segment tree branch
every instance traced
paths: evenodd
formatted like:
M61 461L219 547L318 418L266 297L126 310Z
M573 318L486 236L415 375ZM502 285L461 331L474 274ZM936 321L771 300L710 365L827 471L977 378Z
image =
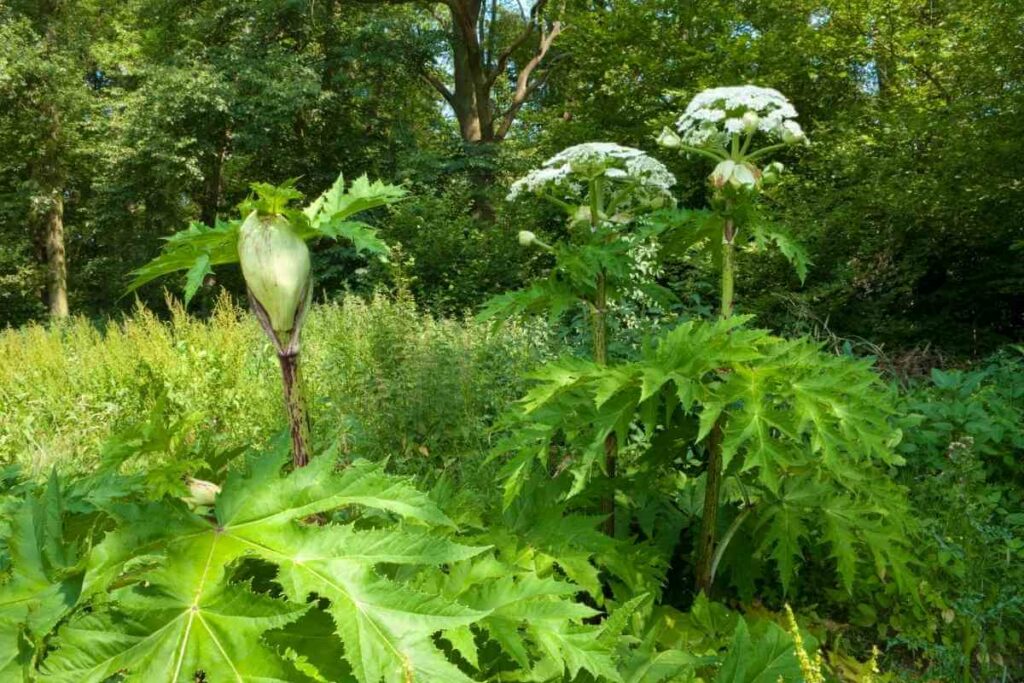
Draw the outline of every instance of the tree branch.
M516 116L530 95L548 81L552 69L549 69L541 79L530 81L531 75L544 59L554 41L563 29L562 21L554 21L549 32L542 34L538 51L530 61L519 72L511 103L502 116L502 121L496 135L501 140L510 128Z
M437 75L425 68L420 73L422 78L439 92L449 105L455 108L455 98L453 93Z
M523 31L502 51L487 77L487 81L488 87L491 87L498 77L503 73L512 54L532 36L538 24L537 20L540 13L546 5L549 0L538 0L531 8L527 24Z

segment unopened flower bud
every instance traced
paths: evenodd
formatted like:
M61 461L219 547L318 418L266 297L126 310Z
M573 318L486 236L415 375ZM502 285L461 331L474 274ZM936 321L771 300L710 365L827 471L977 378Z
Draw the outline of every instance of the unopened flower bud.
M726 160L719 163L715 168L709 177L712 186L718 189L723 188L730 180L736 164L731 160Z
M295 316L309 291L310 271L310 257L307 245L295 232L285 216L261 216L254 210L240 228L238 248L240 262L245 281L256 300L266 311L274 331L280 334L288 333L294 326Z
M747 111L742 118L744 132L750 134L756 131L760 120L759 115L753 111Z
M732 173L731 183L736 187L742 187L748 189L753 189L759 184L760 172L756 167L749 163L744 163L740 164L736 164Z
M784 170L784 165L781 163L776 161L769 164L764 168L762 175L762 182L765 184L773 184L779 181Z
M752 163L737 163L731 160L726 160L719 163L709 177L712 186L717 189L723 189L727 184L735 188L755 189L760 185L761 173Z
M796 144L805 143L807 139L806 135L797 122L793 121L785 121L783 125L782 136L783 142L787 144Z
M537 239L535 234L531 231L523 230L518 233L518 240L520 245L524 247L528 247L535 243Z
M211 482L189 477L186 481L189 491L189 496L182 499L191 507L206 506L210 506L214 504L216 497L221 491L221 487Z
M671 149L675 149L680 147L682 143L682 138L673 131L666 127L664 127L656 140L658 145Z

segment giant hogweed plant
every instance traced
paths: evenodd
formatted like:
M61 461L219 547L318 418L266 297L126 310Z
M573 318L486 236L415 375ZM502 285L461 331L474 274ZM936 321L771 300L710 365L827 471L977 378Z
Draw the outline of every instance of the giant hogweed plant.
M807 260L802 251L777 230L766 229L757 212L757 198L763 187L776 182L783 167L776 161L763 170L757 165L761 158L788 145L806 143L807 139L796 118L797 111L781 93L772 89L753 86L715 88L701 92L693 98L677 121L680 136L665 128L658 139L660 145L704 156L715 161L716 165L709 178L712 209L701 230L693 231L694 236L705 238L720 269L720 317L727 318L733 314L737 244L749 239L744 233L750 232L758 243L774 241L795 265L802 281L806 274ZM716 540L723 473L723 424L717 421L708 432L704 501L697 550L696 585L699 590L710 591L715 575L715 558L721 550ZM766 139L774 144L755 148L755 142Z
M589 315L593 361L602 366L609 364L609 316L612 304L637 288L650 298L665 300L668 293L649 280L638 279L637 247L654 240L668 227L666 223L650 223L640 220L648 213L674 204L670 191L676 180L664 165L639 150L610 143L586 143L567 148L513 184L507 199L514 201L525 195L541 198L555 205L565 214L568 238L550 245L528 230L519 233L519 243L525 247L535 247L550 253L555 262L547 277L522 290L496 296L483 307L482 318L504 318L521 313L547 313L553 320L572 307L582 306ZM609 481L614 482L618 447L615 433L608 433L601 466ZM607 516L606 531L614 533L614 500L611 494L605 496L601 507Z
M695 574L699 590L709 591L723 562L733 583L747 595L772 566L785 591L791 591L800 567L818 551L831 558L840 583L848 592L864 570L898 581L901 591L909 590L907 539L911 529L904 492L887 477L887 469L902 462L894 450L900 432L892 427L889 397L866 362L827 355L817 344L804 340L785 340L746 326L750 318L733 316L736 248L760 249L773 243L791 260L802 278L808 264L802 250L756 211L759 192L779 177L781 164L761 169L756 163L776 149L806 141L790 104L778 92L757 88L719 88L698 95L679 120L680 135L663 130L660 143L715 160L711 211L658 212L648 223L675 225L671 242L708 249L721 269L720 321L689 321L649 341L638 360L611 365L570 357L546 365L533 375L534 385L510 420L512 434L498 449L509 456L502 470L507 498L513 498L541 463L543 471L569 472L574 483L566 495L584 494L593 486L609 441L628 447L620 454L617 485L621 506L630 511L632 528L671 553L680 529L691 525L687 518L701 519ZM780 142L755 149L755 141L766 137Z
M276 352L281 369L283 386L291 433L294 465L301 466L309 461L309 425L299 361L302 323L311 301L312 285L309 250L306 242L322 238L348 240L360 252L385 257L389 249L371 226L352 219L356 214L399 201L406 194L402 188L361 177L348 185L340 175L334 185L301 210L289 205L303 196L290 181L278 187L263 183L252 184L253 195L240 205L241 218L211 226L196 223L169 238L160 256L137 271L129 287L131 291L162 276L186 270L186 281L184 295L186 306L214 265L240 263L247 288L251 308Z
M222 491L210 505L141 496L135 475L106 470L64 484L54 477L41 489L20 484L4 504L12 523L3 533L3 556L9 577L0 594L0 679L7 681L166 681L171 682L272 681L293 683L515 681L609 681L639 683L700 680L733 683L755 680L797 680L799 665L793 639L769 619L749 622L704 603L684 618L651 618L650 598L642 594L621 605L599 627L582 624L597 613L576 598L578 587L554 574L538 572L525 560L526 548L509 548L501 537L490 547L460 534L444 511L406 480L385 475L380 466L359 460L343 464L322 453L305 468L291 469L285 446L266 452L249 454L240 466L233 466ZM708 620L722 627L713 634L704 629Z

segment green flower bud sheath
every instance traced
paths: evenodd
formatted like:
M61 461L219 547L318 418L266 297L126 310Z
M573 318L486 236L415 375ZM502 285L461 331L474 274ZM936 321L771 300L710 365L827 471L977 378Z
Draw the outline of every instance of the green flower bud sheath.
M308 248L283 216L260 216L254 211L240 228L239 253L243 274L247 283L251 307L265 333L275 348L281 369L286 411L289 419L294 467L301 467L308 464L310 453L310 431L305 393L300 370L300 337L302 324L310 303L311 293L310 261Z
M254 210L240 228L238 248L241 267L248 287L266 311L273 328L280 338L292 332L296 312L305 293L306 286L310 276L310 257L308 248L303 240L295 233L285 216L261 216Z

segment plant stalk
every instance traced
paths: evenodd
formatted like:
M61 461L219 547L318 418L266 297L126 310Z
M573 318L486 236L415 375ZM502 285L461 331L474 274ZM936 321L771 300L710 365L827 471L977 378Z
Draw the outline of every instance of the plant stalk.
M593 306L593 346L594 360L598 365L605 366L608 361L607 288L607 274L602 270L597 276ZM601 502L601 511L606 517L602 530L609 536L615 536L615 502L614 481L616 476L617 454L617 437L614 430L605 437L604 445L606 474L612 485L612 490ZM590 195L590 219L591 227L594 231L598 230L600 215L604 208L603 185L601 177L591 180Z
M716 550L717 520L720 501L723 472L722 462L723 458L724 420L720 416L708 437L708 456L701 527L697 545L696 590L710 596L716 568ZM731 317L733 309L735 267L734 260L734 243L736 232L734 220L731 215L731 203L726 202L726 217L723 233L723 243L720 316L724 319Z
M607 286L605 273L601 272L597 279L596 293L593 311L593 345L594 359L597 364L603 366L608 364L607 320L606 316L607 300ZM606 474L613 483L616 476L617 452L617 437L614 430L606 436L604 444ZM615 535L615 503L614 489L601 502L601 511L606 517L603 527L604 532L611 537Z
M712 585L717 572L717 569L723 556L730 542L746 518L750 515L752 508L748 507L742 510L734 520L718 544L714 551L711 567L711 581Z
M275 331L266 310L249 289L248 294L250 306L264 332L273 345L277 355L282 375L282 381L286 412L288 417L292 444L293 466L297 468L306 466L310 458L310 427L305 392L300 369L300 343L301 329L310 304L311 283L307 283L305 292L295 316L292 329L285 340Z
M281 369L286 411L289 419L293 458L293 466L297 468L306 466L309 461L310 426L299 362L300 358L299 351L292 353L277 354Z

